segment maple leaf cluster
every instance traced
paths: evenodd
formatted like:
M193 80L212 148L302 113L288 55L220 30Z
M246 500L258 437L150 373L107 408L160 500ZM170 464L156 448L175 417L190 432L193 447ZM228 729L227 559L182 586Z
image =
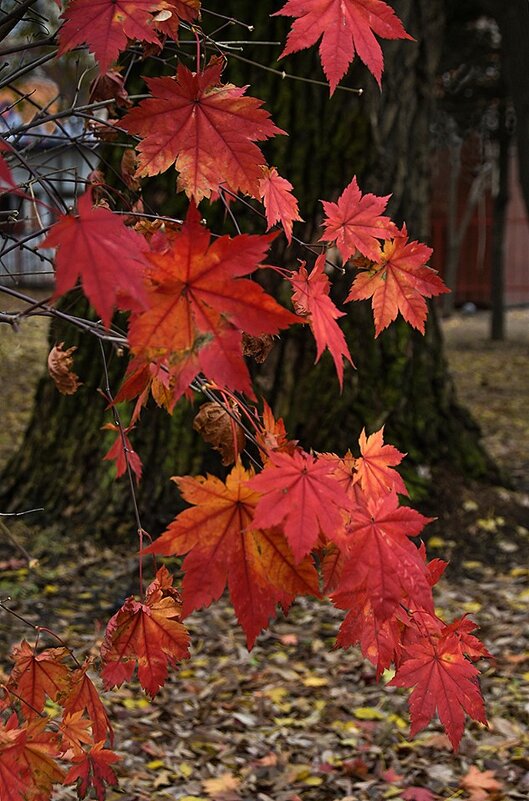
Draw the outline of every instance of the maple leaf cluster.
M93 790L98 801L104 801L107 785L117 785L117 776L112 766L120 757L106 745L113 746L114 737L111 724L97 688L89 674L93 668L93 659L89 658L81 665L70 650L64 646L52 647L39 651L25 640L11 652L14 665L0 701L0 710L8 715L4 723L0 719L0 797L9 801L48 801L56 784L76 784L81 799ZM161 567L141 603L129 598L109 623L101 649L102 676L105 687L117 686L130 677L137 666L139 680L146 691L153 695L165 681L168 666L187 658L189 639L180 617L181 607L180 598L166 569ZM60 713L50 718L46 706L50 701L60 709Z
M104 801L106 785L117 785L117 777L112 766L119 758L106 744L113 745L113 733L109 718L90 675L92 660L88 659L82 665L74 661L71 652L65 647L52 647L39 651L25 640L12 651L14 666L4 690L4 697L0 702L0 709L8 716L4 722L0 721L0 796L7 801L45 801L50 798L55 784L78 784L79 794L83 799L92 787L99 801ZM60 715L50 718L45 707L46 702L52 702L61 710ZM63 769L69 763L69 770Z
M390 198L362 192L355 176L335 202L323 200L323 228L315 262L288 269L267 263L269 249L280 232L218 236L207 228L198 207L205 200L222 200L231 211L241 199L266 221L266 231L279 224L290 246L294 240L294 223L302 221L293 185L268 163L260 145L285 132L275 125L262 101L247 94L247 88L221 82L226 59L215 57L202 67L198 48L196 72L178 61L175 74L145 79L150 94L131 109L121 74L110 68L131 39L152 53L186 26L199 36L200 0L69 0L58 36L60 55L85 44L97 60L101 80L113 85L128 109L115 127L130 148L121 164L127 191L139 194L127 211L135 221L142 216L141 180L175 168L176 190L185 193L189 206L183 222L145 219L134 225L91 188L78 198L75 211L60 216L38 247L55 249L56 299L80 284L100 319L92 330L122 344L132 355L116 397L104 395L115 416L104 428L117 436L104 458L115 462L117 478L126 473L141 480L142 464L129 439L150 396L171 413L181 398L203 390L210 402L195 426L233 467L224 481L214 475L173 477L187 506L140 555L183 556L181 597L166 567L160 567L144 595L129 597L108 623L100 652L101 678L107 691L136 676L151 697L164 685L169 671L189 656L190 639L183 619L218 599L227 588L250 649L280 608L286 613L298 595L326 598L345 613L336 641L343 648L358 645L379 675L392 668L392 686L410 688L411 735L426 727L436 712L456 750L463 733L465 717L487 722L475 662L490 655L474 634L476 626L467 616L448 624L435 614L432 590L447 566L441 559L428 560L420 536L429 519L402 502L408 491L397 469L404 455L384 441L383 429L359 436L357 454L314 453L288 437L284 423L256 399L246 356L266 354L282 331L296 324L308 325L316 342L316 361L329 349L341 389L351 354L339 321L347 315L331 298L334 264L326 258L329 244L338 248L346 276L354 273L342 302L372 299L376 337L399 315L424 334L428 299L448 291L435 271L426 266L432 250L409 238L405 224L399 228L385 212ZM13 651L14 667L0 703L0 796L11 801L48 801L55 784L76 784L81 798L92 792L103 801L107 785L116 784L112 728L86 662L81 666L66 647L38 649L24 642ZM323 67L333 93L357 53L380 84L384 66L378 39L411 39L392 9L382 0L289 0L276 14L295 18L281 57L318 43ZM61 342L50 354L50 372L61 392L75 393L80 381L72 370L73 348L63 351ZM19 192L8 165L11 147L0 140L0 191ZM289 288L291 309L280 304L269 290L271 273ZM115 309L127 311L126 333L119 337L111 328ZM117 410L122 400L135 402L128 426L123 424ZM53 721L43 711L48 700L61 710Z
M430 520L413 509L399 504L398 494L408 494L400 474L395 469L404 456L395 447L383 443L383 429L368 437L362 432L359 442L360 455L311 454L283 438L275 448L261 448L265 467L257 474L237 463L224 482L214 476L173 478L190 507L179 514L158 539L144 550L144 554L185 555L182 565L183 617L221 597L227 585L238 620L245 631L249 649L280 607L286 612L297 595L329 596L334 604L347 612L336 641L343 648L359 644L365 657L376 666L378 675L393 665L397 670L391 685L413 688L410 700L413 734L428 725L436 710L455 749L463 733L465 714L483 723L487 722L477 679L479 673L471 662L489 654L472 633L476 627L467 617L447 625L435 614L431 588L440 578L447 564L438 559L428 563L424 546L412 541ZM273 430L280 431L283 423L272 419L269 410L260 430L260 440L271 442Z

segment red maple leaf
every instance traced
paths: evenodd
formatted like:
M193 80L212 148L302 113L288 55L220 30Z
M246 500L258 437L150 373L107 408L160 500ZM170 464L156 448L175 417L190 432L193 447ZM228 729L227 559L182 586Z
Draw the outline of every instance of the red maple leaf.
M424 333L424 324L427 314L427 307L424 298L446 293L450 291L435 271L425 265L432 252L431 248L416 241L409 243L405 224L394 240L385 242L380 263L372 265L371 269L359 273L352 286L346 301L372 299L372 304L375 322L375 336L379 335L396 317L399 311L412 326Z
M330 594L338 585L342 570L344 561L344 557L342 552L335 543L331 543L326 549L321 560L322 586L322 595L325 596Z
M246 634L248 647L252 647L256 637L274 614L278 602L288 605L297 594L319 595L317 572L308 558L297 564L281 532L255 530L252 519L259 495L246 485L253 474L248 472L238 463L229 474L225 483L213 476L203 477L174 477L184 498L195 506L179 514L160 538L144 551L168 555L188 553L181 566L184 572L183 589L183 616L220 598L227 582L237 617Z
M259 182L259 194L263 201L265 208L268 229L278 222L282 223L289 245L292 240L293 221L303 221L299 214L298 202L292 193L293 187L289 181L280 176L276 168L263 167L263 176Z
M310 274L306 270L305 263L302 263L298 272L293 274L289 279L295 291L292 297L293 306L300 315L307 315L308 321L315 338L317 347L316 363L327 346L334 361L341 389L343 385L343 357L352 364L352 359L343 332L335 321L346 314L337 309L329 296L330 287L329 280L324 271L326 259L323 253L317 260Z
M149 272L150 286L148 290L149 308L145 312L135 315L130 325L129 340L133 352L148 360L168 359L168 370L177 378L180 394L200 370L217 382L251 392L248 373L242 356L241 329L255 336L265 333L274 334L300 319L283 308L255 282L240 277L255 271L275 235L258 236L244 235L233 237L223 236L210 243L210 233L201 223L196 206L191 204L184 224L179 232L173 233L164 250L148 254L151 267Z
M125 226L119 217L106 208L92 206L91 190L87 190L78 200L76 214L63 215L40 244L39 248L58 248L55 260L56 272L56 286L54 297L58 297L73 288L80 276L87 297L101 317L105 325L109 324L115 306L130 309L144 307L146 298L143 282L143 274L146 264L143 252L146 246L143 237Z
M65 716L86 712L90 721L95 741L106 741L107 737L112 745L114 737L112 728L108 715L95 686L87 673L91 666L91 660L87 659L83 665L72 673L70 687L64 696L59 699L64 710Z
M175 597L176 591L167 585L167 569L163 567L158 570L156 577L147 590L144 603L138 602L131 595L108 623L104 640L101 647L101 656L104 666L101 674L106 688L117 686L130 679L137 663L139 681L149 695L154 696L165 682L169 664L174 665L180 660L189 658L189 638L186 629L181 622L181 605Z
M127 471L127 462L139 483L141 479L142 471L142 463L140 458L133 448L127 435L135 426L129 426L121 431L120 427L111 423L107 423L101 428L117 432L116 439L111 447L102 459L116 462L116 477L119 478Z
M106 794L106 785L116 786L118 782L117 776L111 767L119 758L114 752L104 748L104 743L102 741L92 746L88 752L73 757L73 765L68 772L64 780L64 785L78 783L77 793L81 799L85 798L89 790L93 788L97 801L104 801Z
M326 218L323 223L325 230L320 240L335 242L344 261L348 260L357 250L372 261L379 261L381 254L381 247L378 240L392 238L398 234L398 228L389 217L382 215L391 196L378 197L372 194L362 195L355 176L336 202L322 201Z
M246 88L219 83L224 61L217 58L212 60L203 72L194 73L180 63L175 77L146 78L153 97L143 101L120 122L127 131L140 136L138 176L155 175L164 171L174 164L179 174L177 187L198 202L203 198L220 191L223 187L235 192L239 191L259 198L259 181L262 177L261 167L266 161L260 149L255 143L283 133L271 120L268 112L261 108L262 101L245 95Z
M391 7L381 0L287 0L286 4L277 14L296 18L293 24L281 57L306 48L314 44L322 37L320 48L320 56L324 72L329 81L332 94L340 80L346 72L356 53L372 73L380 86L383 67L383 57L381 48L374 34L387 39L413 39L405 31L401 22Z
M325 459L318 460L310 454L298 450L291 454L272 451L265 469L248 482L249 487L262 495L255 512L254 525L258 528L267 528L281 524L288 542L297 561L301 560L316 544L320 531L331 538L342 522L341 509L349 507L349 498L339 483L332 475L334 465Z
M43 710L46 696L55 702L60 693L64 691L68 685L70 671L64 663L65 658L69 655L67 649L62 647L46 649L38 654L25 640L19 646L13 649L12 657L15 663L6 689L15 691L18 698L26 702L23 706L22 713L26 719L39 714Z
M433 604L426 566L419 550L408 538L419 534L429 519L412 509L398 506L398 499L394 492L365 503L359 503L352 508L350 523L346 526L347 538L346 560L343 567L340 582L333 596L333 600L339 607L343 605L342 593L356 592L370 600L375 615L382 621L391 618L403 599L409 597L417 607L433 612ZM351 605L345 602L345 608Z
M472 632L476 631L478 627L471 619L464 615L445 627L445 634L451 632L459 639L460 643L461 651L473 661L479 660L481 658L494 658L488 650Z
M355 464L356 472L353 482L359 481L367 498L374 498L381 494L384 495L393 491L407 496L409 494L402 478L393 468L401 462L405 455L399 451L393 446L383 443L384 426L381 429L366 438L365 429L361 432L359 440L361 455Z
M158 0L72 0L62 15L65 21L59 32L59 56L81 45L86 44L97 60L101 74L106 73L119 54L127 45L128 39L135 39L156 44L160 42L153 28L152 12L162 8L166 4Z
M461 650L459 639L452 633L437 636L431 631L426 637L406 648L405 659L389 684L400 687L413 687L409 702L411 717L411 737L429 724L436 710L455 751L457 750L464 728L465 714L486 725L486 714L477 679L479 672L464 656Z
M26 742L26 728L17 728L16 723L16 716L14 712L5 725L1 720L0 723L0 798L4 801L22 801L28 789L27 777L22 778L23 765L20 756Z
M336 596L335 603L339 608L347 609L348 613L340 627L336 642L339 647L346 648L359 644L363 655L376 667L378 677L391 665L395 658L395 652L400 642L401 624L398 614L383 621L374 613L371 601L367 598L367 594L345 593L340 596Z
M64 773L55 760L60 754L57 733L44 730L50 721L46 718L33 718L24 728L24 739L17 755L17 760L20 766L22 779L26 785L24 797L32 801L47 801L51 796L53 785L64 780Z

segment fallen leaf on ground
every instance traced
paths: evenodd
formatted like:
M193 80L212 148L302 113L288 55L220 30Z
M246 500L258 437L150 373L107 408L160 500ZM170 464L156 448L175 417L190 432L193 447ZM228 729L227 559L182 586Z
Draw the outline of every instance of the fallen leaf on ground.
M479 771L473 764L461 781L461 786L469 793L470 801L486 801L491 798L490 792L502 789L503 785L494 778L494 771L490 770L484 771Z

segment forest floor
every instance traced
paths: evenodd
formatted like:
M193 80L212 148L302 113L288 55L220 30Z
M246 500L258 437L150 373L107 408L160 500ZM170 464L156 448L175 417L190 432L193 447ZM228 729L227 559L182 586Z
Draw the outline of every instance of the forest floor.
M187 619L193 641L192 656L152 702L133 684L107 694L106 701L115 730L120 791L108 791L108 801L354 801L403 801L528 799L529 795L529 415L529 310L509 312L507 342L488 343L486 312L444 322L449 362L461 402L470 408L483 429L485 445L511 481L511 487L490 487L447 475L436 477L437 520L428 541L429 554L453 559L435 594L439 613L450 619L468 611L480 624L482 637L496 660L484 664L482 685L490 722L489 728L469 723L457 755L450 752L448 741L435 724L409 742L406 692L377 684L374 669L355 651L331 650L342 613L308 598L296 602L288 618L279 617L248 654L227 599ZM89 542L72 552L40 554L40 563L32 569L0 531L0 597L11 596L13 608L35 624L50 626L82 654L97 654L106 621L115 608L118 595L129 594L135 566L129 555L95 549ZM0 436L0 467L18 445L31 407L32 391L46 352L45 327L40 320L19 335L0 329L0 401L4 422ZM0 622L0 664L7 670L7 644L32 632L4 614ZM73 790L60 789L54 799L75 798Z

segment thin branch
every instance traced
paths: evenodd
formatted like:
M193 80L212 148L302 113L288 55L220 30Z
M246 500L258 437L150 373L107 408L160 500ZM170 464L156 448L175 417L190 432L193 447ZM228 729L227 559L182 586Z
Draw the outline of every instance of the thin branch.
M18 23L22 20L25 13L28 9L38 1L36 0L23 0L17 7L3 17L0 26L0 39L4 39Z
M141 520L134 481L125 432L120 415L111 392L108 368L103 343L99 341L105 379L105 390L106 400L110 403L115 425L118 429L124 454L129 486L140 545L139 552L139 582L140 598L143 598L143 537L144 529Z

